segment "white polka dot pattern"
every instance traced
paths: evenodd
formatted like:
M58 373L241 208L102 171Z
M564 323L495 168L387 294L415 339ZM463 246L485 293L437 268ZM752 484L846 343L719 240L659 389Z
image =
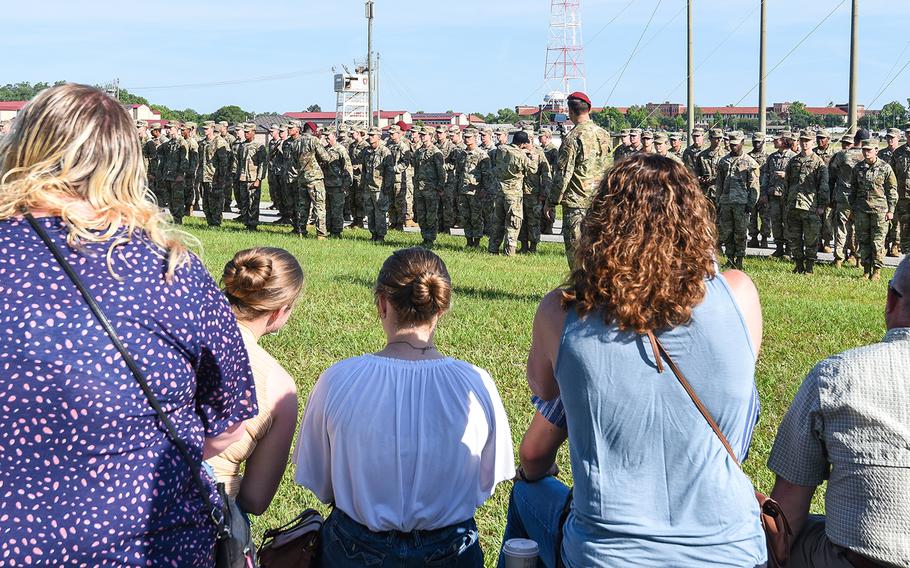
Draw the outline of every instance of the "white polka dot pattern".
M214 531L185 463L167 437L129 370L76 289L31 227L23 219L0 220L0 535L0 566L212 566ZM236 321L218 288L198 258L179 270L172 284L164 282L165 258L144 235L116 248L111 263L119 281L107 270L107 244L89 244L76 252L65 245L65 228L59 218L38 219L62 248L144 372L158 399L197 459L201 459L204 437L216 435L235 423L257 414L252 374Z

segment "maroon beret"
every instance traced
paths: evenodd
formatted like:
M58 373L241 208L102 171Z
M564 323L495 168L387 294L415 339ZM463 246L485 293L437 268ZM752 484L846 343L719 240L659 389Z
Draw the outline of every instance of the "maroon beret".
M592 104L589 98L585 93L578 91L569 94L567 99L577 99L582 101L586 103L590 106Z
M309 121L307 122L306 122L304 126L304 130L308 129L312 132L315 133L318 131L318 127L315 122Z

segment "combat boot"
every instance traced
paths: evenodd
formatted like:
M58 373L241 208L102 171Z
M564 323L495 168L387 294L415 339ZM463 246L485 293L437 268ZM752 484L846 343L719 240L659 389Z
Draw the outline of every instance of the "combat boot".
M753 236L749 241L747 245L747 246L751 248L755 248L759 247L759 241L758 236Z
M761 248L765 249L769 248L768 239L766 236L762 236L760 242L760 244Z
M740 256L734 258L734 260L733 264L734 268L740 270L744 270L743 265L744 257Z
M800 274L804 273L805 270L803 262L798 260L793 262L795 262L795 264L794 268L792 272L795 274Z
M870 281L880 281L881 279L881 272L879 268L874 268L871 272L870 276L869 277Z
M897 245L896 244L892 244L888 251L887 256L890 257L898 257L900 256L900 252Z
M538 243L536 242L531 242L529 246L529 251L532 255L537 253L537 249Z
M428 250L433 248L434 241L427 239L426 239L422 241L421 246L426 249L428 249Z
M814 261L808 260L804 262L804 268L803 272L806 274L812 274L814 271Z
M770 256L774 258L780 259L784 257L785 256L785 252L782 244L777 244L776 247L775 252L773 252Z
M860 267L861 263L859 256L855 255L853 255L852 262L853 267L858 268Z
M528 253L528 249L527 242L523 241L520 244L520 246L517 251L517 254L526 254Z
M516 255L516 248L513 246L506 246L504 252L505 256L511 257Z
M838 269L843 267L843 260L839 259L835 259L833 263L833 267Z
M864 278L870 278L872 273L872 270L871 265L863 265L864 271Z

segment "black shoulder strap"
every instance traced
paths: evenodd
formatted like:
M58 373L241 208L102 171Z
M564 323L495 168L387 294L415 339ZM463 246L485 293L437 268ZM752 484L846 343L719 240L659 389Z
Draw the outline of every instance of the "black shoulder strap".
M176 447L192 473L193 479L206 508L210 511L211 518L220 531L223 527L223 518L220 511L213 504L208 489L201 478L201 464L193 459L184 441L180 437L170 419L164 411L148 383L143 372L122 343L112 325L72 267L67 261L59 247L50 237L45 229L34 218L31 214L26 213L24 217L49 249L56 260L84 298L92 312L123 358L150 405L156 413L168 436Z

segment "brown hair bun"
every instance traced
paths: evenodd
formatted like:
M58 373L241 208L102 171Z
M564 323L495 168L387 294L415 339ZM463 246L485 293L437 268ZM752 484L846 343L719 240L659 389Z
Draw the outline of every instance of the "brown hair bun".
M283 249L270 247L257 247L240 251L225 266L222 277L224 291L238 319L254 319L260 315L277 310L294 303L299 295L303 284L303 270L292 254Z
M401 324L425 323L440 315L449 309L451 300L451 281L444 263L437 255L423 248L411 248L396 251L386 260L381 269L377 281L375 291L377 295L383 295L391 302Z

